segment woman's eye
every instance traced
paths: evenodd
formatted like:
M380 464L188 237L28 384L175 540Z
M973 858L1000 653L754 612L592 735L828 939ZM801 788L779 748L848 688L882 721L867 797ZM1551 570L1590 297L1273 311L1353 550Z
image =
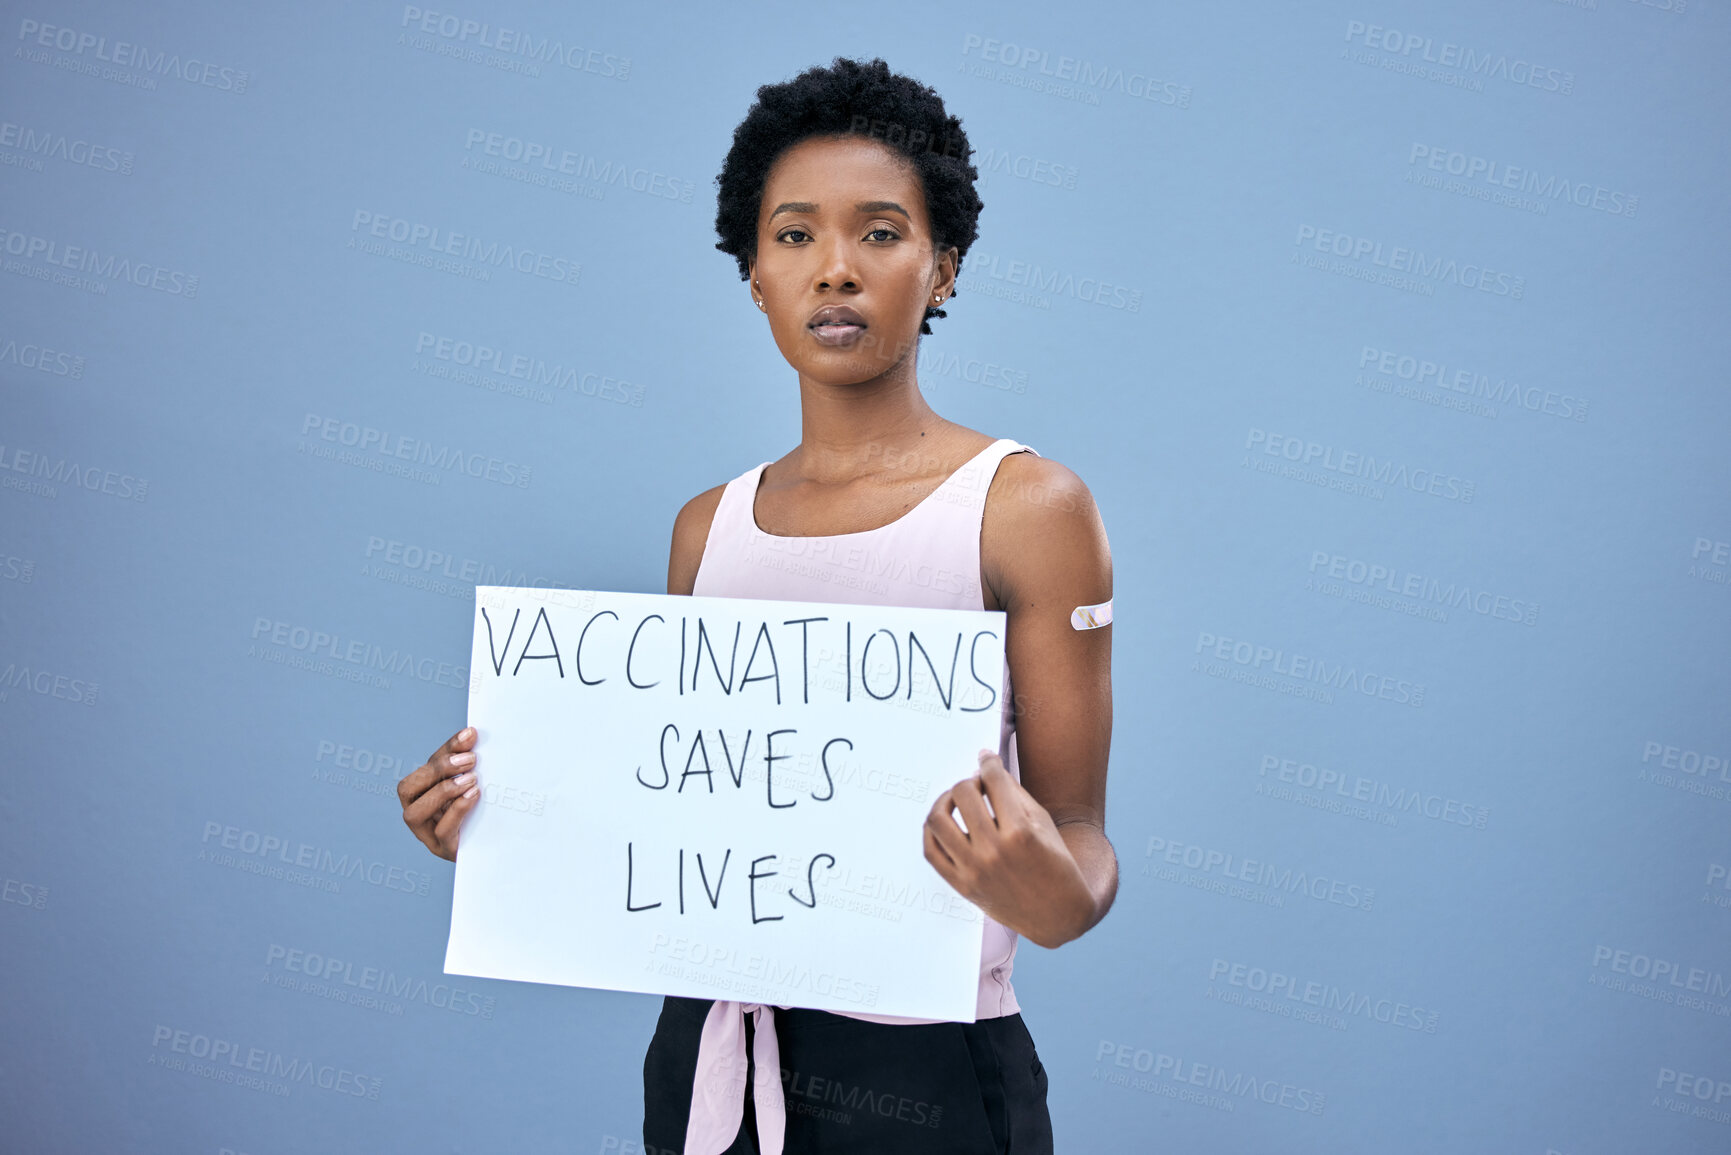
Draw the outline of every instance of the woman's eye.
M796 229L790 229L781 234L781 239L785 241L803 239L808 237L804 230Z
M875 238L885 240L891 240L896 239L896 235L893 230L884 227L880 227L872 230L867 234L868 238Z

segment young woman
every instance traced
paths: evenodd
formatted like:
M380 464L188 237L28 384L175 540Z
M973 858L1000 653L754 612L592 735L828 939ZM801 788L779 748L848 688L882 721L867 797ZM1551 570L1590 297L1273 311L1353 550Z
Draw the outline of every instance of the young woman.
M1024 445L948 422L927 406L916 381L917 342L952 294L981 209L966 135L934 91L884 65L840 59L758 92L719 174L718 248L734 257L775 342L798 378L803 437L792 450L690 500L674 521L667 588L673 594L1004 610L1008 618L1000 743L935 800L920 831L928 862L986 915L976 1023L956 1023L667 997L645 1060L645 1153L1051 1152L1045 1075L1009 984L1018 935L1050 949L1081 936L1104 916L1116 895L1117 863L1103 826L1110 725L1110 548L1091 493L1071 471ZM464 728L398 785L406 824L434 853L455 861L460 825L478 798L473 730Z

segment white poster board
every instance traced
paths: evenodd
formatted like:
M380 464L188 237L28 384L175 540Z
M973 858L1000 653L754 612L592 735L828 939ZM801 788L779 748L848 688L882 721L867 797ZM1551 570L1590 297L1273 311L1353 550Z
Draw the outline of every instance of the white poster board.
M1006 616L1001 612L478 586L468 719L476 729L481 800L461 829L445 972L471 976L955 1021L974 1021L984 919L923 858L922 823L939 793L976 771L978 750L999 748Z

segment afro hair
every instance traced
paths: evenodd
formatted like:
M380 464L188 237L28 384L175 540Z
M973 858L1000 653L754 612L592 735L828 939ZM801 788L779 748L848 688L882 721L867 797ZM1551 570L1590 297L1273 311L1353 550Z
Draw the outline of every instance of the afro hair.
M756 256L757 228L763 190L774 162L791 146L815 136L861 135L877 140L909 161L921 179L935 244L940 248L955 247L960 261L978 235L977 222L983 204L974 187L979 173L970 160L973 151L957 117L948 114L938 93L915 79L893 73L881 58L867 62L837 57L829 67L811 67L787 82L759 87L755 102L734 132L732 143L718 176L717 249L736 258L742 280L749 277L749 262ZM928 306L919 332L930 334L929 318L946 316L942 310Z

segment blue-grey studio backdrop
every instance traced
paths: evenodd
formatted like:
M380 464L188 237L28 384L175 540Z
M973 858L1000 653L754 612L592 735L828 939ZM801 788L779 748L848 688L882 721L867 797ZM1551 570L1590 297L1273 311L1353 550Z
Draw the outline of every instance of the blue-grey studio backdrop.
M1115 723L1107 826L1123 866L1116 908L1095 931L1053 953L1023 944L1016 985L1048 1072L1060 1151L1712 1153L1731 1149L1731 587L1726 196L1729 14L1722 0L813 6L466 4L140 4L7 2L0 74L0 983L0 1147L16 1152L638 1152L642 1061L658 998L442 975L453 873L404 829L392 785L462 723L475 583L662 592L672 517L684 501L797 443L796 385L712 232L714 174L756 87L840 54L875 55L937 87L974 138L986 209L954 303L921 349L921 386L941 414L1070 464L1098 495L1116 562Z

